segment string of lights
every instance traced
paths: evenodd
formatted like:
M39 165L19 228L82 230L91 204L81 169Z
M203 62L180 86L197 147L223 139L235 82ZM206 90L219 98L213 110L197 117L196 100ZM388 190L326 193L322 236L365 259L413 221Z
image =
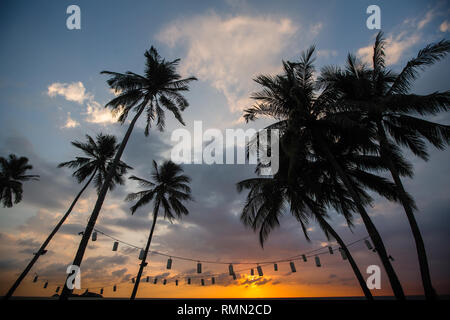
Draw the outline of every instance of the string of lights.
M190 261L204 263L208 264L243 265L249 265L268 264L284 262L303 259L303 256L307 256L319 251L324 250L329 250L330 245L327 247L322 247L289 257L276 260L257 261L249 262L242 262L234 260L231 260L227 262L223 261L218 261L199 259L180 256L163 253L158 251L150 250L149 251L150 254L154 254L180 260ZM143 250L144 248L124 241L110 235L102 231L97 228L94 228L94 231L107 237L117 242L125 245L139 250ZM365 240L369 238L369 236L367 236L346 245L347 247L357 243ZM340 248L338 246L332 249Z
M220 278L228 274L224 272L201 274L201 263L210 264L227 264L229 267L228 275L233 277L233 281L237 279L237 274L245 272L250 272L251 276L255 276L254 268L249 268L234 270L233 265L252 265L256 266L258 276L263 276L262 267L274 264L274 271L278 271L278 263L288 262L292 273L296 272L294 261L301 260L305 262L310 258L314 258L317 267L321 267L319 256L326 254L334 254L335 249L339 251L343 259L347 259L344 253L339 246L323 246L312 250L304 252L300 254L285 258L267 261L256 261L252 262L231 260L234 262L215 261L211 260L197 259L175 255L172 255L156 251L150 251L148 253L163 256L169 258L167 264L167 269L171 269L172 265L172 259L197 262L197 271L198 275L188 275L184 274L171 277L172 281L177 287L180 283L179 279L185 279L187 285L193 284L192 280L200 279L203 287L205 284L205 278L210 278L211 285L214 285L216 278ZM141 251L138 259L142 260L143 248L113 236L95 227L92 236L92 241L97 241L97 233L114 240L113 251L117 251L119 243ZM95 290L100 289L100 294L103 294L105 288L113 288L114 293L117 289L118 285L130 284L130 280L112 283L99 286L86 288L83 290ZM150 282L151 278L154 284L158 284L158 279L161 279L164 286L171 280L166 277L146 275L142 277L141 282ZM362 241L364 241L368 249L374 251L374 250L367 236L347 244L346 247L352 246ZM44 282L44 288L48 288L49 281L44 279L39 279L39 275L35 274L33 282L39 281ZM55 293L58 293L62 285L54 284L49 285L56 287ZM135 278L131 278L131 283L135 283Z

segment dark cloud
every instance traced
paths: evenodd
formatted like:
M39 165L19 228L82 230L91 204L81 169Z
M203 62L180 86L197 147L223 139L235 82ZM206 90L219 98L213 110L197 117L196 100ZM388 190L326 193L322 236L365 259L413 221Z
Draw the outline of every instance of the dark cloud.
M112 272L111 271L111 275L114 277L122 277L125 273L126 271L127 273L127 268L123 268L121 269L116 270Z
M20 261L16 259L12 258L13 259L9 258L10 259L1 259L0 262L0 270L6 271L15 270L16 270L19 265L20 265Z
M40 244L39 242L34 240L30 238L25 238L27 239L19 239L17 242L18 245L20 246L31 247L36 248L36 247L40 246Z

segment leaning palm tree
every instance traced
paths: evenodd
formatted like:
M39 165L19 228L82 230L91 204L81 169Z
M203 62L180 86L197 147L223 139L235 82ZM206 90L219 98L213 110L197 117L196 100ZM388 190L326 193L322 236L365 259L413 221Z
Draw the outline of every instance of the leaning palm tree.
M365 208L363 199L356 189L355 182L349 175L346 167L334 155L330 146L344 135L353 137L347 140L359 147L361 152L369 152L366 146L370 140L364 127L351 127L346 123L335 122L332 115L336 109L336 102L338 98L333 90L326 88L322 90L318 90L314 76L314 47L311 47L307 52L303 53L299 62L283 62L284 71L282 75L274 76L261 75L254 80L262 86L262 90L252 95L252 98L256 100L256 104L244 111L244 118L248 121L254 120L261 115L279 120L268 128L278 128L286 135L291 136L293 150L304 148L307 144L313 150L315 155L319 156L331 165L339 177L348 193L354 202L383 265L388 277L395 296L399 299L405 299L405 295L397 275L390 261L381 237Z
M334 67L325 67L322 71L320 79L321 84L330 90L334 90L339 97L338 105L340 110L334 116L343 121L352 121L371 129L373 139L378 142L381 157L390 172L395 183L415 241L425 295L427 299L436 299L436 294L432 285L424 242L418 225L414 215L415 204L408 198L400 176L412 176L412 169L406 172L399 169L396 165L396 160L402 158L400 147L405 147L424 160L428 159L425 140L439 149L443 148L450 143L450 126L440 124L425 120L416 115L433 115L440 111L447 111L450 104L450 91L444 92L437 92L427 95L417 95L408 93L412 83L419 75L418 71L444 58L450 52L450 41L442 41L427 46L418 53L417 57L410 60L400 73L396 74L385 67L385 58L383 33L379 32L375 40L372 67L371 69L362 64L350 55L345 69Z
M146 64L144 76L131 72L121 73L104 71L101 73L111 76L107 83L119 95L107 103L105 107L110 107L113 113L120 115L118 119L123 125L130 111L135 113L117 152L113 162L104 180L104 184L101 189L72 264L80 266L91 235L107 193L109 184L113 177L113 173L119 162L138 118L146 111L146 123L145 134L148 135L151 125L156 122L156 126L161 132L165 126L165 109L170 111L180 123L184 125L181 113L189 104L181 93L189 90L189 83L197 78L191 77L182 79L177 72L176 68L180 60L167 61L160 56L153 46L144 53ZM59 299L66 299L72 290L65 285Z
M149 235L140 266L135 282L131 297L131 301L135 299L144 267L147 265L146 260L160 208L161 206L164 210L164 218L171 222L175 219L181 219L183 215L187 215L189 212L182 202L192 200L191 195L191 190L189 186L190 178L183 174L183 169L178 165L170 161L165 161L159 168L155 161L153 161L154 169L152 173L152 181L147 180L133 176L129 178L139 182L140 186L148 189L136 193L132 193L127 196L126 201L132 201L137 200L135 204L130 208L133 215L136 210L152 201L153 201L153 220Z
M98 193L103 183L112 162L112 160L119 147L114 136L110 135L104 135L99 133L95 141L91 136L86 135L87 142L72 141L72 145L81 150L86 155L83 157L77 157L71 161L60 163L58 167L67 167L75 170L72 174L76 179L79 184L87 179L86 183L78 193L65 213L36 253L26 267L6 294L5 299L9 299L36 262L39 258L47 252L46 248L52 239L69 216L80 197L93 180ZM112 190L116 184L124 184L123 176L130 167L121 161L115 170L112 181L109 186L109 189Z
M14 204L18 204L22 200L23 194L22 182L32 180L38 180L39 176L37 175L27 175L26 171L32 169L32 165L28 164L28 158L23 157L18 158L15 154L10 154L8 158L0 157L0 200L4 207L12 207L14 201Z

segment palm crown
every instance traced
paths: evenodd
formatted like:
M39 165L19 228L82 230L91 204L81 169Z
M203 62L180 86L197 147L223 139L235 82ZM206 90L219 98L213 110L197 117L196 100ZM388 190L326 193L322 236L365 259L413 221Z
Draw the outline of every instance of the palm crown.
M71 161L60 163L57 167L66 167L76 169L73 173L73 175L78 181L80 183L90 176L95 173L94 183L98 192L103 185L105 178L109 171L116 152L119 146L114 135L106 135L99 133L95 140L91 136L86 135L87 142L73 141L72 145L81 150L87 156L83 157L76 157L76 159ZM126 174L127 170L132 168L123 162L120 161L114 172L112 180L108 188L112 190L116 184L124 185L124 180L123 175Z
M334 115L335 118L344 118L353 120L364 126L373 133L381 134L388 133L391 139L386 139L382 147L393 156L400 157L401 152L396 145L404 146L411 150L414 154L426 160L428 156L425 140L440 149L450 142L450 126L434 123L414 116L414 114L427 115L433 115L440 111L447 111L450 104L450 91L422 95L410 94L409 90L413 82L419 75L419 71L441 59L450 51L450 41L443 40L434 44L430 44L420 51L416 57L410 60L398 75L385 67L385 59L383 34L380 32L375 40L373 60L371 69L351 55L348 56L346 69L342 69L338 67L330 66L324 67L319 78L319 82L325 89L335 93L338 110Z
M157 164L154 160L153 163L154 169L152 173L152 181L147 180L133 176L129 178L139 182L140 186L147 188L151 188L136 193L132 193L127 196L126 201L138 200L131 208L132 214L139 208L154 200L154 207L153 214L157 216L160 207L164 208L164 217L171 221L176 218L180 218L184 215L188 214L187 208L183 205L182 201L192 200L191 194L191 190L189 186L190 178L183 174L183 169L178 165L171 161L165 161L159 168Z
M111 107L115 113L120 115L118 120L123 123L126 119L130 110L133 110L137 112L143 108L146 108L147 119L146 123L145 134L148 135L152 122L156 120L156 127L162 131L165 125L165 113L164 108L170 111L180 123L184 124L180 111L182 111L189 106L188 102L180 92L190 90L188 85L191 81L198 80L194 77L190 77L182 79L176 70L180 60L167 61L161 57L153 46L145 52L146 63L145 74L144 76L129 71L125 73L103 71L102 74L106 74L111 76L107 82L110 87L118 93L118 96L107 103L106 107Z
M19 203L22 199L23 191L22 182L32 180L38 180L39 176L37 175L27 175L25 171L31 170L33 166L28 163L28 158L24 157L18 158L15 154L10 154L8 158L0 157L0 199L4 207L13 207L13 196L14 198L14 204Z

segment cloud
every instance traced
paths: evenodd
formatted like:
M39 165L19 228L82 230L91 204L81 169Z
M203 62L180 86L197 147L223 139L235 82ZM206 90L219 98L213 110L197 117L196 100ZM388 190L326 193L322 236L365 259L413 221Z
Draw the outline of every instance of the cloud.
M75 120L71 118L70 113L68 111L67 118L65 125L60 128L74 128L80 125L80 123Z
M60 83L56 82L51 84L48 88L47 94L51 97L55 97L56 95L60 95L64 97L67 101L73 101L82 104L85 100L90 98L90 96L87 92L82 82L78 81L79 82L65 83Z
M88 122L94 123L109 124L117 122L116 118L110 110L110 109L105 108L102 106L97 102L93 100L92 100L87 103L87 107L86 111L87 117L84 119Z
M335 50L317 50L317 55L318 57L322 57L327 59L331 57L336 57L338 54L339 53Z
M315 24L310 27L310 31L314 37L318 35L323 28L323 23L320 22Z
M385 38L386 65L392 65L398 62L406 51L421 41L422 35L421 30L438 15L439 8L435 7L427 12L420 21L418 18L409 18L404 20L399 32L395 37L393 33L388 34ZM373 44L369 44L368 46L358 49L357 54L362 61L370 65L372 64L373 50ZM445 20L440 28L441 31L448 30L447 22Z
M74 101L82 104L86 101L85 121L87 122L99 124L108 124L115 123L117 119L109 109L105 108L98 102L94 100L94 95L86 91L85 87L81 81L68 83L53 83L48 86L47 95L54 98L56 95L60 95L69 101ZM78 126L81 124L70 117L70 113L69 113L65 124L60 128L73 128ZM120 92L114 90L110 92L117 96Z
M249 104L248 96L253 90L252 78L258 74L277 71L279 67L282 55L293 42L293 38L300 27L288 18L269 16L220 16L214 13L203 15L172 22L157 35L158 40L172 47L182 44L187 49L186 57L182 59L181 72L185 75L195 75L201 80L210 82L212 86L225 95L231 112L239 111ZM321 28L316 26L315 31Z
M439 28L440 31L443 32L448 32L450 29L450 25L449 21L445 20L446 21L442 22Z
M415 33L413 34L407 34L406 32L402 32L395 37L391 34L385 38L385 43L386 65L392 65L398 62L402 56L404 52L409 49L420 41L420 35ZM372 64L373 50L373 44L368 45L368 46L358 49L357 54L361 61L370 65Z
M428 11L423 19L419 21L419 22L417 26L418 30L419 30L426 26L433 18L435 14L435 13L433 9Z

